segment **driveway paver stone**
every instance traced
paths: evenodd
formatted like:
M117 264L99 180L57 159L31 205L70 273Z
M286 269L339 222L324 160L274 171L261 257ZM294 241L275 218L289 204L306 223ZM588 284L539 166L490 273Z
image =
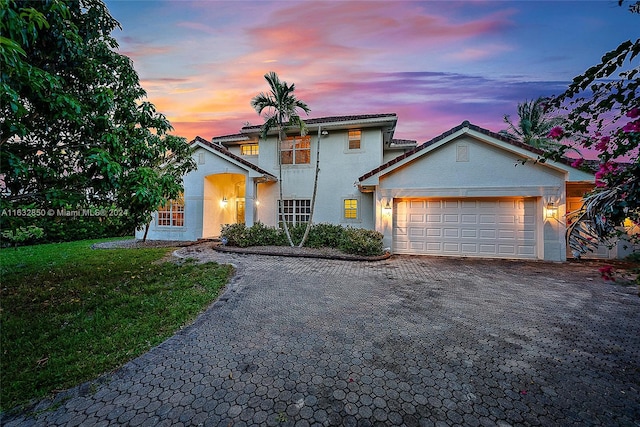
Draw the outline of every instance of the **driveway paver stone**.
M99 426L116 425L281 426L372 425L441 426L640 426L640 302L635 289L602 282L594 264L527 262L497 260L395 256L376 263L221 253L193 246L178 250L178 254L235 265L237 270L225 293L189 327L113 373L37 404L32 412L3 417L3 426Z

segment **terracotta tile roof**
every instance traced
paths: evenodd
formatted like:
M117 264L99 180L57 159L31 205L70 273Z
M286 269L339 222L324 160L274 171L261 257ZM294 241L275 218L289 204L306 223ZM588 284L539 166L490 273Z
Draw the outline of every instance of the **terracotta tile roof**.
M396 138L390 140L391 145L392 144L401 145L413 145L417 144L417 141L413 140L403 139L394 139Z
M198 142L205 145L222 154L254 170L275 180L278 180L274 175L262 169L250 162L232 153L228 150L222 146L217 144L212 143L196 135L195 139L190 142L190 145L193 145Z
M236 134L223 135L214 137L213 136L212 141L225 140L245 140L249 137L245 134L240 133L236 133Z
M302 118L306 125L311 125L327 123L345 122L352 121L360 121L364 120L381 118L390 117L397 119L396 113L387 113L383 114L374 114L356 115L334 116L306 119ZM253 125L251 126L244 126L240 131L244 133L254 130L259 130L263 125Z
M358 181L362 181L372 176L409 157L418 152L419 152L461 130L465 127L491 137L531 152L539 156L543 155L544 151L526 144L522 143L502 134L491 131L470 123L469 121L464 121L459 125L412 149L385 163L370 171L358 178ZM561 162L570 166L572 162L568 159L562 159Z

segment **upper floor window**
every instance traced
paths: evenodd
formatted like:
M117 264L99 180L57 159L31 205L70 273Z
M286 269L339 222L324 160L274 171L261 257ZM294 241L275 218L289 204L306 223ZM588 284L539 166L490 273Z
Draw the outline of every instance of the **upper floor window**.
M348 133L348 148L351 150L359 150L361 147L361 131L359 130L350 130Z
M244 144L240 146L241 150L241 155L244 156L257 156L259 153L259 145L257 144Z
M166 204L158 208L157 215L157 226L181 227L184 226L184 200L182 195L177 199L168 201Z
M282 141L280 157L281 159L281 164L310 164L310 151L311 141L310 136L306 136L299 136L287 137L287 139Z
M356 199L344 199L344 218L347 219L357 219L358 217L358 200Z

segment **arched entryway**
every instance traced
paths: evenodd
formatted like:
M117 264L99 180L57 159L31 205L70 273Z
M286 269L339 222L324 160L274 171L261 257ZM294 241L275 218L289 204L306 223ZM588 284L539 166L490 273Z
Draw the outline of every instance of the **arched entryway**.
M204 177L203 200L203 238L207 238L216 237L220 235L221 228L224 224L245 223L246 205L246 181L247 177L243 174L227 173L219 173L206 176Z

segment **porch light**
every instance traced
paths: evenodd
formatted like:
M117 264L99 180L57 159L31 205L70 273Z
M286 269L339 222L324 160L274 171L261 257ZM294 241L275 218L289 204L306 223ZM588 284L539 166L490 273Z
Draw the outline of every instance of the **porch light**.
M387 199L386 205L382 208L382 212L383 216L385 216L390 217L392 213L392 207L390 206L389 199Z
M545 218L548 219L557 219L558 217L558 206L556 206L554 202L550 202L546 205L545 210Z
M226 197L223 197L223 198L220 203L220 205L222 208L226 208L228 204L228 201Z

